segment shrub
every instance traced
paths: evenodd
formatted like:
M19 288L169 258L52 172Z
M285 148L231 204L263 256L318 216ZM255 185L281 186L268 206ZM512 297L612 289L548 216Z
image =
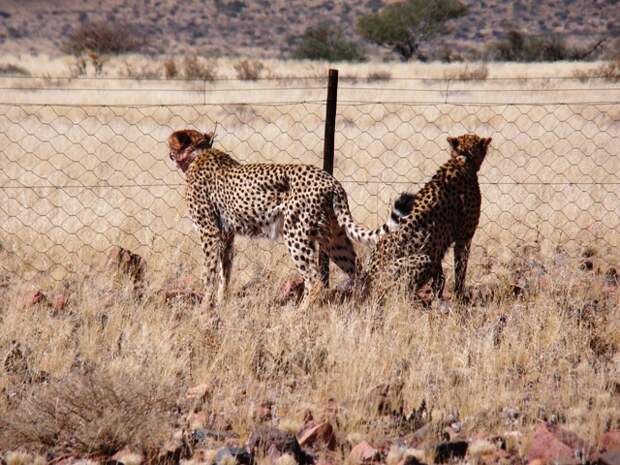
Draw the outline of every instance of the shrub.
M444 72L444 78L447 79L467 81L472 81L485 80L488 76L489 71L487 65L484 63L478 64L480 65L470 67L469 65L465 65L465 67Z
M293 58L298 59L323 60L332 62L341 61L347 61L358 62L366 59L363 49L356 43L348 40L343 36L342 32L333 25L326 23L322 23L317 26L309 27L305 32L301 42L297 47L293 54Z
M250 60L244 59L234 65L234 69L235 69L237 73L237 77L242 80L255 80L259 79L260 75L265 68L264 64L257 60Z
M175 62L171 57L164 62L164 74L166 79L173 79L177 77L179 73L178 69Z
M31 75L30 71L20 66L12 64L0 64L0 75L18 75L27 76Z
M185 79L192 80L200 80L213 81L217 79L217 66L216 62L211 62L201 63L196 55L185 57L183 67L183 72Z
M571 47L566 44L565 40L556 35L540 36L528 35L516 30L509 30L506 35L505 39L494 42L488 48L486 54L486 59L494 61L535 62L544 61L581 60L586 58L594 52L603 42L602 40L596 42L593 46L586 48Z
M69 37L63 44L62 49L66 53L78 56L88 52L94 52L100 54L118 54L139 51L145 44L145 40L135 32L135 28L127 24L123 24L103 22L90 22L82 25L74 32Z
M594 68L587 70L576 70L571 74L576 78L583 82L593 78L602 78L602 79L614 82L620 82L620 58L610 62L602 64Z
M367 77L367 81L369 82L384 81L390 80L392 76L390 72L386 71L373 71L368 73Z
M446 31L445 22L449 19L463 16L467 11L467 7L458 0L407 0L399 2L388 4L383 9L363 16L357 21L357 32L365 38L381 46L387 47L400 56L404 62L415 56L423 61L427 58L418 50L422 42Z
M58 453L77 454L110 455L127 446L132 446L155 450L172 434L172 414L178 394L173 382L162 383L159 377L138 372L112 373L97 371L89 373L74 373L60 380L53 381L46 385L36 385L30 394L25 396L16 407L0 414L0 450L16 449L21 447L43 449Z
M140 80L143 79L156 79L160 77L160 71L159 71L148 64L143 64L139 66L131 63L126 60L124 64L123 76L132 79Z

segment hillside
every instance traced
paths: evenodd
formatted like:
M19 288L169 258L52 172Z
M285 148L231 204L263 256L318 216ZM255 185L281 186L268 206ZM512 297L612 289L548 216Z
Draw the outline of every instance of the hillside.
M62 41L82 23L93 21L126 22L134 25L150 39L145 51L158 54L199 53L205 55L249 55L267 58L287 58L307 26L323 21L330 21L339 25L348 37L360 40L353 30L356 18L381 6L384 0L353 1L317 0L218 0L205 2L196 0L111 0L103 2L95 0L60 0L53 2L45 0L1 0L0 5L0 54L59 54ZM478 49L490 41L502 36L507 27L515 27L533 34L558 33L570 42L586 44L602 37L619 37L620 3L616 0L523 0L517 1L487 0L464 0L470 7L468 15L451 22L452 33L426 46L438 52L441 48ZM366 43L369 53L373 58L394 57L388 52Z

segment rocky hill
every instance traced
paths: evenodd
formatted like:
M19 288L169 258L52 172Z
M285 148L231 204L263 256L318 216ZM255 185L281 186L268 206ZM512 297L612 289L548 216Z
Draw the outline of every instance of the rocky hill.
M71 0L1 0L0 5L0 52L5 54L34 53L59 54L62 41L81 24L92 21L122 22L131 24L149 37L147 52L168 54L197 53L208 55L248 55L260 57L287 58L306 28L322 21L329 21L338 25L349 38L362 41L354 32L355 20L361 15L380 8L386 2L382 0L204 0ZM460 50L479 49L487 43L502 36L508 27L515 27L527 32L537 34L558 33L570 42L586 44L602 37L620 37L620 0L463 0L470 6L468 15L451 22L451 33L427 45L428 49L456 48ZM394 57L390 53L370 44L365 44L369 54L375 58Z

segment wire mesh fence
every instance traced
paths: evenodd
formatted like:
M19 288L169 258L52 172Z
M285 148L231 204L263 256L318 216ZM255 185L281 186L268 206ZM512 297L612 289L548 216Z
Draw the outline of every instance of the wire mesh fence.
M64 102L28 92L23 85L16 91L29 97L0 103L0 241L3 249L0 269L30 281L46 277L56 280L97 268L115 244L143 255L154 273L174 266L194 270L202 256L183 201L184 179L167 157L166 139L172 131L187 127L210 131L217 124L216 146L243 162L322 164L325 108L324 86L273 86L269 81L266 88L253 90L251 99L233 89L227 92L203 91L197 102L193 96L181 104L129 103L109 89L88 87L97 98L71 102L71 92ZM483 199L481 223L475 237L474 264L477 252L510 255L518 242L538 241L576 256L583 247L596 247L606 256L617 257L620 235L620 108L607 91L572 83L550 95L547 88L517 90L506 100L506 87L464 88L439 81L417 93L416 83L407 88L349 84L341 87L336 120L334 175L346 187L354 218L370 227L385 220L391 200L402 190L416 191L450 155L445 137L470 132L493 137L492 148L479 174ZM239 240L236 267L246 270L263 266L285 249L271 241ZM103 102L114 94L115 103Z

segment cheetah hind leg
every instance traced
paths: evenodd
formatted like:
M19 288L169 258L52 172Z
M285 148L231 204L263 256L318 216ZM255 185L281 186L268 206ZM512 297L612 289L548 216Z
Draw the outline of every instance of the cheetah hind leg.
M337 286L339 292L346 294L353 292L358 284L359 266L355 250L351 241L347 236L345 229L336 224L334 228L330 231L330 240L323 246L330 260L336 264L347 276L347 281Z
M289 252L298 271L304 280L304 292L300 308L307 309L319 301L322 294L323 289L318 261L317 243L307 234L301 237L294 230L293 225L289 223L291 218L287 218L285 222L284 238L286 242Z
M431 258L425 254L414 254L396 259L391 265L391 269L397 279L403 279L408 291L408 297L415 301L421 301L417 294L420 289L433 277L438 276L437 267L433 265Z

